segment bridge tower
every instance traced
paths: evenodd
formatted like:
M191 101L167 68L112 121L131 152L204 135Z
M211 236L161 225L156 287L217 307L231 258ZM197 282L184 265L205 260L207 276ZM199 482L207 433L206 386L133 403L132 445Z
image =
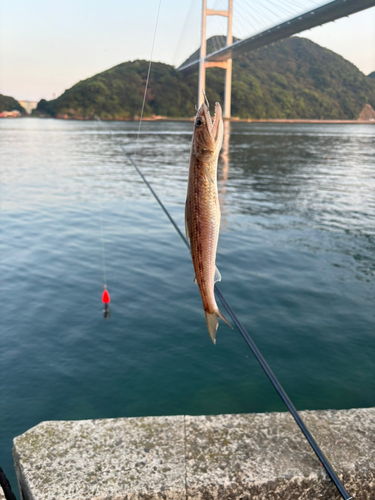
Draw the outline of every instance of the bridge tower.
M223 114L224 118L230 118L231 114L231 96L232 74L232 60L231 58L221 62L210 62L206 61L206 17L212 15L217 15L229 18L228 19L227 28L227 46L231 45L233 41L232 29L233 7L233 0L228 0L228 9L219 11L220 10L207 9L207 0L202 0L202 14L201 37L201 42L199 66L198 93L198 109L205 99L202 91L205 91L206 68L213 67L220 67L226 69L225 84L224 112Z

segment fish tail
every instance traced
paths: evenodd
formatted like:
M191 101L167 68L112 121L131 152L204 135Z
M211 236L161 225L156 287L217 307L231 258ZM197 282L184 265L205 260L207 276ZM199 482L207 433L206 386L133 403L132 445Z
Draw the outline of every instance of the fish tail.
M218 309L213 313L211 313L205 312L206 322L209 334L212 341L215 346L216 343L216 334L218 327L219 323L218 319L219 317L233 329L233 328L220 311Z
M205 312L206 322L209 334L212 341L215 346L216 342L216 334L218 327L219 322L218 321L218 315L215 313L210 314L212 313Z

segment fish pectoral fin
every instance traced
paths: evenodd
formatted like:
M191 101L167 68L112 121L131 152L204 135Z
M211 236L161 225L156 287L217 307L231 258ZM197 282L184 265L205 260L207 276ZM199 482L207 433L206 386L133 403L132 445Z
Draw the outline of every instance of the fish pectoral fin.
M217 281L221 281L222 277L221 278L221 274L217 267L215 266L214 283L219 282Z
M198 285L198 283L196 277L194 277L193 282Z
M208 170L207 166L203 163L202 162L203 170L204 174L207 181L213 185L215 188L215 184L209 171Z

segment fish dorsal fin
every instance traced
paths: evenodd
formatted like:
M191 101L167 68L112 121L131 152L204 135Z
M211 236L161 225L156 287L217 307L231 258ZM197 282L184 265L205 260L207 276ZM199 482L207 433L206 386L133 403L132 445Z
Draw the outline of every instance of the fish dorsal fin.
M208 170L207 166L204 163L202 164L203 168L204 175L207 181L210 183L215 187L215 184L209 171Z
M215 283L219 281L221 281L221 275L217 267L215 266L214 283Z

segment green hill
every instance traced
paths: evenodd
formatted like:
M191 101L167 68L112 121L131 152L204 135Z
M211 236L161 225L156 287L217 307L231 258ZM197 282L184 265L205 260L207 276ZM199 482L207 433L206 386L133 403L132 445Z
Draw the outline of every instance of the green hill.
M140 60L132 62L123 63L110 69L78 83L64 93L57 99L50 101L41 100L34 113L49 114L53 116L65 115L74 118L92 118L95 114L104 119L130 119L140 114L149 62ZM171 66L160 63L153 63L144 112L145 116L149 116L153 114L175 117L184 117L193 115L195 102L192 97L195 91L194 84L194 79L187 80Z
M17 110L21 112L21 113L25 113L25 109L19 104L17 100L16 101L13 97L7 96L5 96L0 94L0 112Z
M303 38L293 37L235 58L233 65L232 101L232 117L249 118L356 119L366 103L375 108L375 81L361 73L354 65L335 53ZM138 60L121 64L78 83L53 101L41 100L35 113L59 117L83 119L91 118L96 114L104 119L131 119L140 112L149 62ZM158 115L173 117L188 117L193 115L197 94L197 73L184 77L173 66L153 62L145 108L145 116ZM224 70L219 68L207 69L207 93L209 100L223 102L224 88ZM208 51L224 41L223 37L214 37L208 41Z
M367 76L374 79L375 79L375 71L374 71Z

